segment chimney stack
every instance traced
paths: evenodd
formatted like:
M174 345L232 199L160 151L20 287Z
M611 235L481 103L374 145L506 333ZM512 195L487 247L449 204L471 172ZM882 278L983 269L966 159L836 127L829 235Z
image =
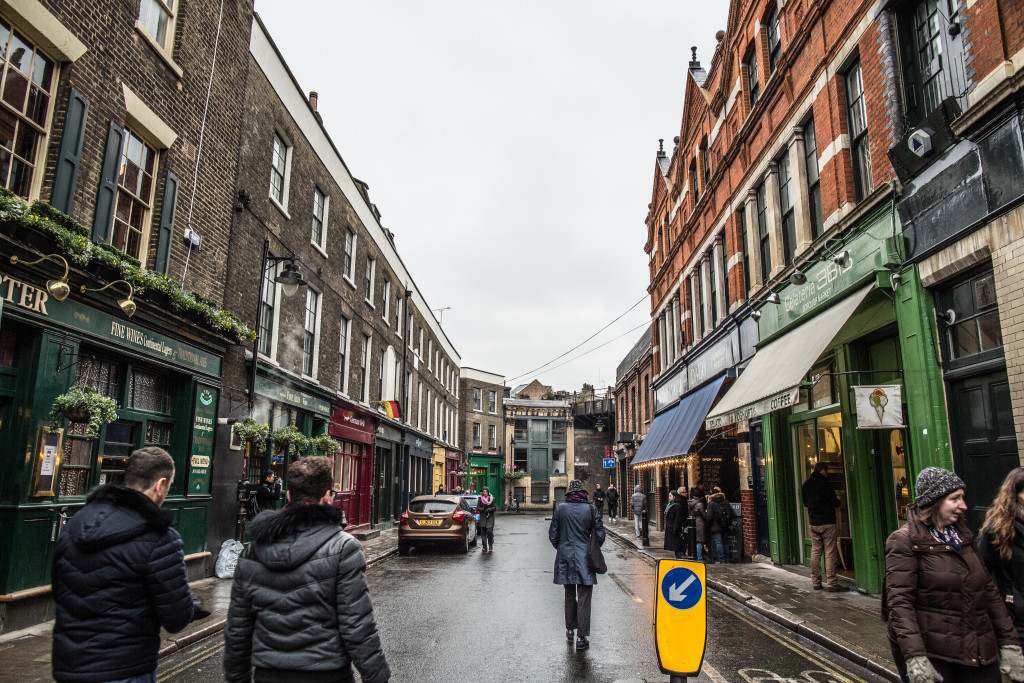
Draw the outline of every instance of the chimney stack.
M309 105L313 112L318 122L322 124L323 120L321 116L318 111L318 93L315 91L310 91L308 98Z

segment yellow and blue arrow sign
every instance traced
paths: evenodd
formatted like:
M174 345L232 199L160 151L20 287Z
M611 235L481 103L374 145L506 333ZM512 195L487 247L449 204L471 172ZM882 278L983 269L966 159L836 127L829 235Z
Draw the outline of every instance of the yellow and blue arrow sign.
M706 572L703 563L680 560L662 560L658 562L656 594L653 625L656 649L662 672L670 675L695 676L699 674L702 664L706 642L707 613L706 604Z

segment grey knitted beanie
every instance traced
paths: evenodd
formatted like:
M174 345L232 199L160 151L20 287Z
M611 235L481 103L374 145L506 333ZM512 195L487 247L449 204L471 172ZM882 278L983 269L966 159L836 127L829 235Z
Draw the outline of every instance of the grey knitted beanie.
M966 484L955 474L945 469L937 467L927 467L918 474L915 484L916 502L919 509L925 509L958 489L964 489Z
M581 480L575 479L570 482L567 491L567 495L575 492L584 491L584 486Z

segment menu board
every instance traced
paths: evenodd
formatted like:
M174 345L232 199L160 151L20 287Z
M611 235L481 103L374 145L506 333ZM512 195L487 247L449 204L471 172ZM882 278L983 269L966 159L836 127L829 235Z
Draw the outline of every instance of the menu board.
M56 488L64 430L60 429L52 430L48 427L41 427L37 441L36 458L31 496L35 497L54 496Z

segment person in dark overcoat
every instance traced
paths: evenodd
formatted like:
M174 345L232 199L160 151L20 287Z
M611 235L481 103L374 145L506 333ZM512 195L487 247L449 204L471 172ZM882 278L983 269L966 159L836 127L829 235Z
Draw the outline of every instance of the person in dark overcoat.
M606 500L608 507L608 511L609 517L612 522L616 522L618 514L619 495L617 490L613 484L610 484L606 496Z
M568 487L565 502L556 507L549 528L549 540L557 550L553 582L564 587L566 639L571 643L576 635L576 648L581 650L589 647L592 589L597 582L595 572L588 567L587 554L591 534L595 534L600 544L604 544L605 532L600 515L595 507L588 502L586 492L580 480L572 480Z
M593 497L593 502L599 513L603 515L603 511L606 495L605 491L601 489L601 484L596 484L592 497Z
M1000 683L1004 673L1014 682L1024 681L1024 660L1017 633L1003 600L977 552L973 535L961 518L967 507L964 498L964 483L956 474L941 468L928 466L919 473L915 484L916 504L908 508L908 522L889 536L885 548L886 569L882 613L888 625L888 636L894 661L902 679L911 683Z
M480 516L478 527L480 535L482 548L482 552L493 552L493 538L494 518L497 507L494 497L491 495L488 487L483 487L481 496L478 501L477 510Z
M704 490L700 487L693 487L690 492L690 498L688 502L689 514L695 521L696 553L696 560L703 563L703 552L706 542L706 506L704 500Z
M666 523L665 528L664 549L673 551L676 559L682 559L684 546L682 535L686 514L676 491L669 490L669 502L665 509Z

